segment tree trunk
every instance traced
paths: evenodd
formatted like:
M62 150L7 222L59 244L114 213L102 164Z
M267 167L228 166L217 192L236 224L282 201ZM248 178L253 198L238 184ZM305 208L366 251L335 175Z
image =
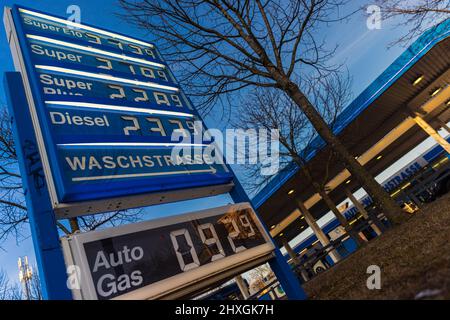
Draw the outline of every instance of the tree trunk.
M334 203L328 194L322 189L318 192L327 205L330 210L331 210L342 226L343 226L347 233L356 243L358 247L361 247L365 245L365 243L361 237L352 230L352 227L348 222L344 215L339 211Z
M296 266L300 264L299 258L298 258L296 253L295 252L289 244L286 238L283 237L282 239L282 243L286 250L289 256L292 260L295 266Z
M77 233L75 232L80 231L80 228L78 223L78 219L76 217L74 218L69 219L70 226L71 228L71 232L73 233Z
M338 220L340 224L346 231L356 243L358 247L362 247L365 243L360 237L359 235L355 234L352 230L352 226L348 222L344 215L340 212L331 198L320 184L314 180L310 171L306 166L299 162L296 162L302 170L305 175L314 188L319 194L327 206L333 213Z
M382 229L376 224L380 223L379 219L370 217L368 212L366 210L362 203L359 202L353 194L348 188L345 188L345 193L346 191L347 196L363 217L367 220L372 220L372 222L370 225L374 232L379 236L382 234Z
M310 121L313 126L318 133L324 140L338 155L345 164L350 173L357 179L371 196L375 204L379 206L391 223L395 225L399 224L406 220L406 215L396 203L374 178L349 152L340 140L336 137L322 117L303 94L298 86L285 77L278 81L280 85L304 113Z

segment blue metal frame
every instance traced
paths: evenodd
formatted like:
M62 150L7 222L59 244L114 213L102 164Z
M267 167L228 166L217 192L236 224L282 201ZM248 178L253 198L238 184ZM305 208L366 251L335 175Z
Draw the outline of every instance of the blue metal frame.
M32 62L30 51L27 47L27 43L26 34L23 29L23 25L21 15L19 11L21 7L15 4L12 9L12 14L14 23L19 41L19 43L22 53L27 74L32 91L33 99L35 101L37 112L40 112L39 118L43 120L42 114L44 113L45 107L42 103L43 99L39 84L37 75ZM50 160L52 159L56 159L55 148L52 142L45 139L44 143L50 162L54 162L54 168L52 168L53 174L53 182L56 188L60 190L63 185L63 182L61 177L53 173L62 171L57 162ZM51 136L48 126L45 121L39 121L41 124L41 128L43 135Z
M12 128L23 185L31 231L39 272L42 290L44 299L59 300L72 300L72 295L66 284L67 280L67 275L56 224L55 216L53 212L45 180L32 122L29 112L24 112L28 105L23 86L21 74L17 72L9 72L5 74L4 83L8 101L8 108L11 119Z

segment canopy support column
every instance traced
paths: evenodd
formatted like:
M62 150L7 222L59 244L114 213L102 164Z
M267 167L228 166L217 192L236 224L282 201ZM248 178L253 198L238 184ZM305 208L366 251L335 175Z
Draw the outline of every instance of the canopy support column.
M324 247L330 245L330 240L319 226L309 211L306 207L303 202L297 199L296 201L300 211L305 218L306 221L308 225L313 231L316 236L320 242ZM328 253L333 262L335 263L339 262L342 258L336 250L332 250Z
M418 126L420 127L442 147L448 153L446 154L450 154L450 143L445 140L437 131L422 118L419 114L412 112L411 115Z
M283 238L282 241L283 245L287 252L289 256L293 261L296 266L300 264L300 259L290 245L286 238ZM301 269L301 275L303 279L305 282L309 280L309 278L306 272L302 267Z
M358 201L351 191L347 188L345 188L346 195L361 214L364 218L364 219L369 220L370 218L368 213L365 209L363 205ZM382 232L378 226L375 225L377 224L372 223L371 226L374 231L377 235L378 236L382 234Z

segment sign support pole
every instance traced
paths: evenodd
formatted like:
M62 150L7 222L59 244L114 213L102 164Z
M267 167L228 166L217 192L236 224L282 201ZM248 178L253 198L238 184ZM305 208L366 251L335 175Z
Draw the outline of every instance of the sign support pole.
M275 257L270 260L269 264L276 276L287 296L291 300L306 300L307 298L306 294L300 284L297 278L291 269L285 258L278 247L274 241L275 249ZM233 181L235 185L230 194L235 203L246 202L251 203L251 202L246 193L230 166L228 166L230 172L233 172L234 177ZM270 234L264 223L263 225L266 229L266 231ZM256 213L257 213L257 209L253 208Z
M72 300L72 295L67 286L67 275L54 213L52 207L45 179L32 122L29 112L25 111L28 107L21 75L17 72L6 72L4 80L9 110L19 166L22 177L24 194L26 199L27 211L34 246L44 300Z

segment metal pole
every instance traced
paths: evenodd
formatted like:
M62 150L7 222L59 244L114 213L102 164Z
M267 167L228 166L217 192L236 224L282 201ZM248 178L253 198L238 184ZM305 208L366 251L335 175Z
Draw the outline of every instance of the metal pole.
M235 280L242 295L245 300L247 300L250 296L249 289L246 284L242 276L243 275L238 275L240 276L235 277Z
M31 232L40 276L41 285L44 299L49 300L72 300L72 295L66 284L67 280L66 269L58 234L55 217L50 200L36 139L34 132L30 114L24 111L28 105L20 72L7 72L4 81L8 102L8 106L19 166L21 174Z

